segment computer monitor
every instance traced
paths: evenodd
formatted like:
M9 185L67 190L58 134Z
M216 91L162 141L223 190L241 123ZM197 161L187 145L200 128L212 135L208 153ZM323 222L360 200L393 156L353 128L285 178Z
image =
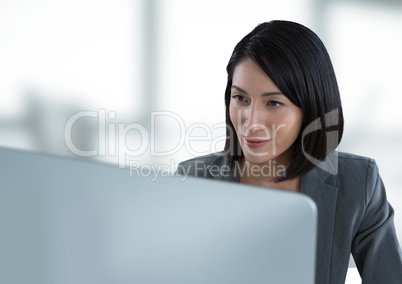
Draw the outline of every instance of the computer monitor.
M13 150L2 148L0 154L0 283L39 283L44 284L115 283L168 284L283 283L314 284L315 266L317 213L313 201L301 194L212 180L187 177L146 177L130 176L130 170L97 163Z

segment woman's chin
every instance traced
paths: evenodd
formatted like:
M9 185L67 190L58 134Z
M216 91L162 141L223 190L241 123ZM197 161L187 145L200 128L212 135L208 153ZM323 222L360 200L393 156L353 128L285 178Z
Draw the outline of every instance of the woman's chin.
M253 164L265 164L270 162L270 161L274 158L269 155L261 155L261 156L250 154L244 153L245 160Z

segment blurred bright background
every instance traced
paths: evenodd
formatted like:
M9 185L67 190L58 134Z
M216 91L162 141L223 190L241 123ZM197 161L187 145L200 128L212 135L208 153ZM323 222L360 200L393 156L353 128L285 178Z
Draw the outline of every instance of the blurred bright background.
M72 134L70 144L87 154L87 158L121 165L166 165L173 172L179 161L222 149L224 133L224 91L226 84L226 64L236 43L259 23L275 19L297 21L313 29L324 42L332 58L342 95L346 125L344 137L339 150L372 157L376 160L387 189L388 199L396 210L395 221L399 239L402 240L402 180L400 160L402 156L402 111L398 104L402 91L402 0L282 0L219 0L190 1L182 0L56 0L0 0L0 146L78 157L65 140L65 133ZM348 276L348 283L359 283L357 272L352 269ZM69 119L76 113L77 120Z

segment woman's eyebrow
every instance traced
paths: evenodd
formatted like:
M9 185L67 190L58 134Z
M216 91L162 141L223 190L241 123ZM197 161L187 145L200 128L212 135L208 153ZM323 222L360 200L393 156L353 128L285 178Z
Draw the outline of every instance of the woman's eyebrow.
M284 94L280 91L274 91L272 92L267 92L260 95L263 96L279 95L283 95ZM247 95L247 92L243 89L235 85L232 85L231 89L235 89Z
M245 94L247 94L247 92L241 88L235 85L232 85L231 89L235 89Z

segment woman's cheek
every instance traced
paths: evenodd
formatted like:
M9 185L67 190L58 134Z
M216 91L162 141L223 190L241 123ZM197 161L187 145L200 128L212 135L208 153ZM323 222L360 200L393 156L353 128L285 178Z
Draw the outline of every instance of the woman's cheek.
M238 119L237 114L238 112L236 107L231 104L230 103L229 112L230 119L232 123L235 127L236 127Z

